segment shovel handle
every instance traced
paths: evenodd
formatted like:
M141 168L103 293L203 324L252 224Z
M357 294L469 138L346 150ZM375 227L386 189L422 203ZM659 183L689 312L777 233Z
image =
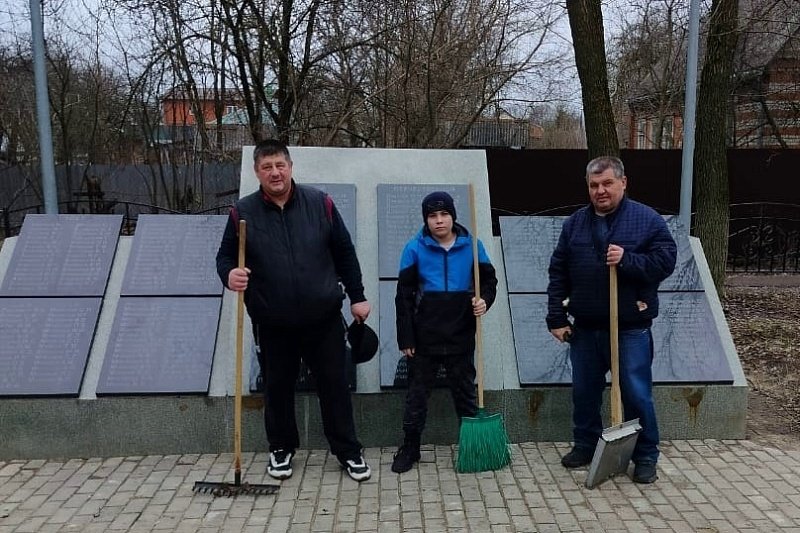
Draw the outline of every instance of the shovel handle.
M241 485L241 442L242 380L243 336L244 308L244 291L237 291L237 300L235 363L235 391L234 414L234 465L235 485ZM238 226L238 268L245 268L246 222L240 218Z
M623 413L619 375L619 349L618 304L618 294L617 269L616 265L611 265L609 271L610 324L610 342L611 376L612 380L611 393L611 411L612 425L616 426L623 422Z
M472 233L473 271L474 292L476 298L480 299L481 295L480 288L480 281L478 251L477 222L474 188L471 182L468 187L472 221L472 225L471 229ZM476 320L476 364L478 392L478 405L479 409L484 409L484 378L481 317L477 315Z

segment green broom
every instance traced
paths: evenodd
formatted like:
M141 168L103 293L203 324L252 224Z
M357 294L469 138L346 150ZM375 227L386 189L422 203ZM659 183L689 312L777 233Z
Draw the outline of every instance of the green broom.
M510 443L501 414L489 414L484 410L483 389L483 359L481 317L479 315L476 319L476 365L478 385L478 414L474 417L463 417L461 421L458 456L456 464L456 471L462 473L496 470L507 466L511 460ZM469 184L469 191L472 220L473 268L475 297L480 298L480 285L477 236L477 221L473 185Z

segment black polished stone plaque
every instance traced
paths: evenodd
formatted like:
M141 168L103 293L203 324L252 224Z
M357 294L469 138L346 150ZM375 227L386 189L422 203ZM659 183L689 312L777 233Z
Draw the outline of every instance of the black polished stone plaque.
M514 293L537 293L546 292L549 279L548 270L551 256L557 244L565 217L541 217L519 216L517 217L500 217L501 239L509 292ZM693 256L686 231L680 226L678 217L670 216L665 219L677 245L678 253L675 270L672 275L662 282L658 288L662 291L696 291L703 290L696 263Z
M356 223L357 219L356 204L356 187L352 184L330 183L309 183L310 186L319 189L326 193L331 197L345 224L354 243L356 240Z
M46 215L28 214L25 219L0 291L0 296L103 296L116 247L122 219L122 215Z
M123 297L119 301L97 388L97 394L156 394L207 393L209 384L218 326L221 302L221 297Z
M732 383L733 376L711 313L709 302L704 292L659 293L660 312L652 327L655 354L653 364L653 379L655 383L666 384L697 383ZM567 344L560 343L552 337L546 326L547 298L545 294L510 294L510 300L513 332L520 380L522 385L571 384L571 369Z
M510 294L509 299L515 350L520 381L521 385L548 385L571 384L571 367L569 359L568 345L557 341L549 332L545 320L547 313L547 296L543 294Z
M501 239L509 293L528 292L546 292L549 280L548 271L551 256L556 247L565 217L499 216Z
M688 233L681 223L679 216L666 216L665 219L669 229L676 242L678 253L674 272L660 284L659 290L664 291L699 291L703 290L698 268L692 252Z
M220 295L224 287L217 276L215 259L228 217L221 215L140 215L138 220L121 292L122 296L153 296Z
M653 365L654 381L661 383L733 383L733 378L711 310L707 294L702 292L659 293L659 315L652 326L655 354Z
M380 385L384 388L406 388L408 384L408 374L407 361L398 348L396 330L395 296L396 292L397 282L393 280L380 280L379 285L379 292L380 308L378 330L379 341ZM436 387L446 386L446 372L441 365L437 373Z
M453 197L457 215L457 222L471 229L471 210L468 202L469 194L467 185L423 185L419 184L397 185L382 184L377 186L378 204L378 230L379 278L394 278L398 276L400 259L405 245L423 226L421 202L427 194L437 191L446 191Z
M101 304L101 298L0 298L0 396L78 396Z

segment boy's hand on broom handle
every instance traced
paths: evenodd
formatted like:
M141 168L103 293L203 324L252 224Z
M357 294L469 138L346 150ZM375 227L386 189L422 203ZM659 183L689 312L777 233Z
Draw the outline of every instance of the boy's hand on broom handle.
M415 348L411 347L413 348L405 348L401 350L404 356L408 357L409 358L413 358L415 354Z
M487 310L486 302L482 298L472 297L472 302L473 312L475 316L481 316L485 314Z

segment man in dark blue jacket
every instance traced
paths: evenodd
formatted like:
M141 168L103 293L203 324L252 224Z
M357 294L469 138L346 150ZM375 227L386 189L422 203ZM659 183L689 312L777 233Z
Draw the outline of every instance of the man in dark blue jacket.
M316 381L324 430L332 452L352 479L359 481L369 479L371 472L362 455L362 447L356 437L345 359L345 330L340 308L345 297L338 282L343 283L351 302L351 312L356 321L364 322L371 309L364 295L360 266L349 234L330 196L314 188L296 184L292 178L292 162L286 144L270 140L259 143L254 150L254 169L260 184L259 190L239 200L232 210L217 256L217 269L222 282L231 290L242 291L261 349L260 365L264 381L265 423L270 452L267 470L271 477L282 479L292 476L292 459L300 441L295 416L294 389L302 356ZM247 221L246 268L237 268L237 234L239 219Z
M456 223L456 211L452 197L447 192L434 192L425 197L422 203L423 227L406 245L402 254L395 302L398 346L407 360L409 383L403 421L405 440L393 459L392 471L399 473L408 471L420 458L420 442L427 415L427 405L439 366L444 366L458 417L474 417L477 412L475 383L476 371L473 360L475 346L476 316L482 316L494 302L497 282L495 271L481 241L477 241L481 298L475 297L473 269L473 236L462 226Z
M635 464L633 480L639 483L653 483L657 478L656 469L659 435L652 393L652 375L653 343L650 328L653 320L658 314L658 285L674 271L677 248L663 218L651 208L627 198L625 194L627 182L622 162L617 157L598 157L587 165L586 178L591 204L579 210L566 220L549 266L548 307L547 324L553 336L561 342L570 342L573 390L573 449L561 459L567 469L589 465L602 430L601 406L606 374L610 367L609 308L609 265L617 265L618 275L620 381L626 420L638 418L643 428L631 458ZM569 323L568 314L574 318L574 323Z

